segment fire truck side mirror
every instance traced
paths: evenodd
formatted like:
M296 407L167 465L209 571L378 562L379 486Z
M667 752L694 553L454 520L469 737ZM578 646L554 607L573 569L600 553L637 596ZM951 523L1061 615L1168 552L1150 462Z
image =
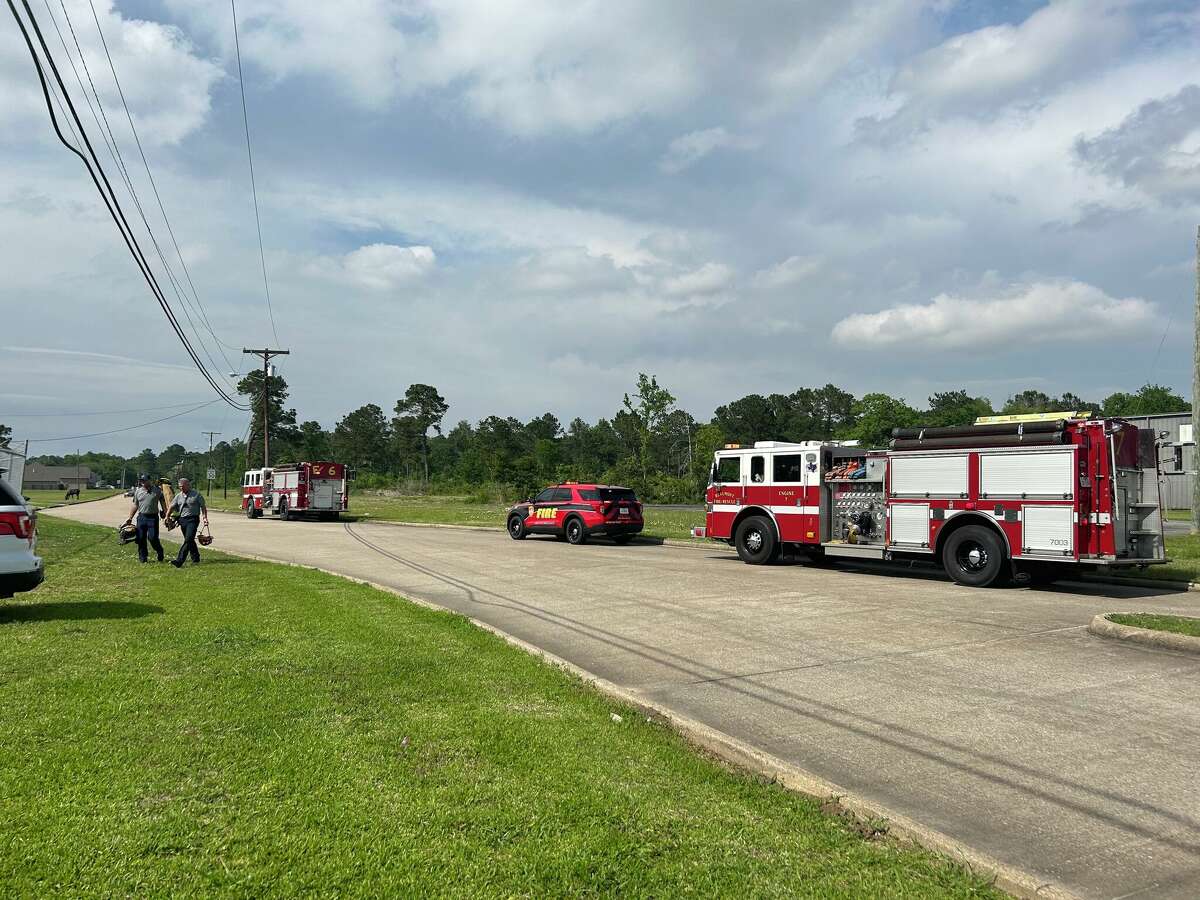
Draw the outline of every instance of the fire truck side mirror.
M352 469L348 469L346 475L347 481L355 481L357 476L356 470Z

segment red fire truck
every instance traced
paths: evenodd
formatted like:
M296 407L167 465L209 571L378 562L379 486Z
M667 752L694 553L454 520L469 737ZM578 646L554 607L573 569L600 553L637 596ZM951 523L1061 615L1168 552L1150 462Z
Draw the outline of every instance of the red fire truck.
M1012 576L1045 583L1085 566L1095 570L1140 567L1166 562L1159 485L1157 435L1120 419L1091 419L1087 414L1059 413L1043 416L991 417L969 427L896 429L888 450L866 450L853 442L757 443L752 447L730 445L716 452L706 496L706 524L692 533L732 544L747 564L774 562L785 545L817 558L926 559L940 563L957 583L979 587L1002 583Z
M348 473L344 464L331 462L302 462L246 471L244 475L242 506L248 518L258 518L268 511L285 521L312 514L322 518L337 518L341 512L348 509Z

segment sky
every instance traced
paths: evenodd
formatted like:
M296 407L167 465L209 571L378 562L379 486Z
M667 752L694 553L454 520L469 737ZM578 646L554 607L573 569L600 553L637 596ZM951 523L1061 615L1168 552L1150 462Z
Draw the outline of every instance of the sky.
M70 33L74 33L145 214L178 278L183 278L99 41L103 32L148 162L200 303L198 334L221 378L254 363L240 348L284 345L292 354L278 361L299 416L326 425L368 401L389 412L411 382L435 384L450 403L447 423L490 415L611 417L640 372L652 373L700 420L732 398L833 383L856 393L886 391L920 407L931 392L963 388L999 402L1024 387L1098 398L1154 380L1189 396L1196 229L1200 216L1200 4L1170 0L840 0L489 1L485 0L241 0L238 5L242 59L275 330L264 299L229 5L191 0L95 0L98 28L87 0L31 2L110 177L119 181L70 64L88 81ZM29 55L7 11L0 39L0 418L37 453L207 446L202 429L243 437L247 417L218 403L141 429L79 440L39 441L117 429L181 412L214 396L170 330L78 160L55 140Z

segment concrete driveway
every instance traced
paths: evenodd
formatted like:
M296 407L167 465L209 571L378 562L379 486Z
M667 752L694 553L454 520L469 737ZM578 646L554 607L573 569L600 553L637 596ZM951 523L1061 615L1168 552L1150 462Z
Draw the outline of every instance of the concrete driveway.
M1200 882L1200 657L1106 641L1084 630L1096 613L1138 610L1200 615L1200 595L1071 583L1054 590L970 590L930 573L891 568L748 567L725 552L640 544L619 548L597 540L579 548L543 538L514 543L504 533L367 524L291 523L214 514L215 547L326 568L375 582L480 619L623 687L654 705L694 718L897 813L939 830L1048 884L1091 897L1197 897ZM44 512L112 526L122 519L128 500L117 499Z

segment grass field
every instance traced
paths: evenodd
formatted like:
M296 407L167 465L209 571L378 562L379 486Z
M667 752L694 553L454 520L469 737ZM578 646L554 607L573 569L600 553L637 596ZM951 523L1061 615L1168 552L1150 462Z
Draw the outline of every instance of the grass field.
M1173 561L1166 565L1152 566L1137 575L1179 581L1200 581L1200 536L1167 534L1166 539L1166 554Z
M401 522L480 526L503 529L509 505L470 502L464 497L438 496L412 496L390 497L372 493L352 493L350 500L350 514L359 519ZM704 524L704 512L695 510L658 509L651 507L645 510L645 537L686 540L691 538L691 526ZM208 501L213 508L234 511L240 510L240 494L236 498L233 492L224 500L218 491Z
M1127 614L1111 614L1106 617L1114 623L1140 628L1170 632L1195 637L1200 637L1200 618L1148 614L1131 613Z
M315 572L209 554L198 568L142 565L104 529L43 517L40 534L49 577L40 590L0 606L0 741L0 881L10 895L461 895L466 896L623 895L996 897L986 884L946 861L822 812L821 804L729 770L689 749L677 736L460 618L411 605L389 594Z
M65 491L49 491L37 490L24 492L24 496L28 497L35 508L44 508L49 506L66 505L109 497L124 492L114 489L86 489L81 491L81 495L78 500L64 501Z

